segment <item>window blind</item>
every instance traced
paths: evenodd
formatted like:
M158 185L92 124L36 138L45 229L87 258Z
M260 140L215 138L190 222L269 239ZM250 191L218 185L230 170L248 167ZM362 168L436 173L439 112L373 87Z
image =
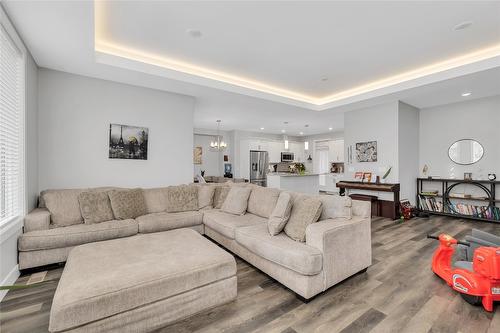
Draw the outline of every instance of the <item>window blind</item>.
M1 41L0 50L0 225L23 215L24 177L23 157L24 153L24 63L23 55L2 25L0 29Z

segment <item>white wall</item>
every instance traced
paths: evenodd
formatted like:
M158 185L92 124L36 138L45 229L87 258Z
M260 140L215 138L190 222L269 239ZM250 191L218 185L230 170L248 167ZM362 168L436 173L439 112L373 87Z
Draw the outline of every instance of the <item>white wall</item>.
M194 99L186 96L80 76L41 68L39 77L39 189L104 186L109 185L129 187L149 187L192 182L193 113ZM149 137L148 160L116 160L108 158L108 139L110 123L133 125L149 128Z
M344 122L345 122L344 136L345 146L345 159L346 179L353 178L355 172L372 172L372 177L377 175L382 176L387 168L392 167L392 171L387 180L392 183L399 181L398 144L398 102L392 102L390 103L346 113ZM356 143L365 142L367 141L377 141L377 147L378 155L377 162L357 162L356 158L355 149ZM352 145L352 156L353 160L351 164L347 163L348 157L348 147Z
M454 177L462 179L464 172L472 172L474 178L481 178L486 179L487 173L496 173L500 178L500 96L491 97L478 99L436 107L423 109L420 112L420 144L419 173L426 163L429 168L428 174L444 177ZM448 156L448 150L453 142L466 138L475 139L483 145L484 155L480 161L472 165L459 165L451 161Z
M416 196L416 179L418 176L419 150L419 109L405 103L399 102L398 119L398 155L400 191L400 199L409 199L412 204L416 204L415 200Z

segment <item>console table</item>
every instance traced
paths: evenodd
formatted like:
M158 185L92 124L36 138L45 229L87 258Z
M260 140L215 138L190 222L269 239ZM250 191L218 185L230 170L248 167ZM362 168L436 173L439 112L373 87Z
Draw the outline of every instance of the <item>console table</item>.
M500 201L496 197L496 186L500 181L478 180L468 180L437 178L417 178L417 191L416 200L419 211L430 214L472 219L480 221L493 222L500 223L500 209L499 205ZM459 196L452 191L459 185L469 185L481 190L481 195L474 194L463 194ZM435 183L434 188L439 187L432 192L425 191L424 184Z
M393 219L396 219L400 217L400 208L399 204L400 198L400 183L370 183L351 181L341 181L337 183L337 187L341 189L341 191L347 189L354 189L367 191L380 192L392 192L394 197L393 201L385 200L380 200L378 198L376 202L377 206L377 215Z

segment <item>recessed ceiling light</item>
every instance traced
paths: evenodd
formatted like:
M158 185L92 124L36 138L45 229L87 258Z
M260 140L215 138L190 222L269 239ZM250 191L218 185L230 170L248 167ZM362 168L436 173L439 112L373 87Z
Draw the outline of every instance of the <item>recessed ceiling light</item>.
M264 130L264 127L261 127L260 130Z
M453 29L456 31L462 30L468 28L472 25L473 22L471 21L465 21L456 25Z
M330 131L334 129L331 127L328 128Z
M300 136L301 135L305 134L303 132L299 132Z
M463 97L467 97L471 95L473 93L469 92L465 92L460 95Z
M193 29L190 29L186 30L186 33L190 36L194 38L198 38L202 36L202 34L200 30Z
M287 132L283 129L280 131L283 133Z

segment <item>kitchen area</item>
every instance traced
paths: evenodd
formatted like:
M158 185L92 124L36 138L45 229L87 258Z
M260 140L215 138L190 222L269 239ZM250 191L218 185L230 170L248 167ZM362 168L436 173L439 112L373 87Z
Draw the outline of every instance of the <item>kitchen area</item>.
M307 136L293 136L241 131L224 131L210 132L198 130L194 137L194 153L196 157L194 164L194 174L195 180L202 173L208 182L245 181L258 185L306 193L316 194L320 192L335 194L339 192L336 183L344 178L344 141L341 132L332 132L321 135ZM212 147L217 140L227 142L223 148Z
M322 191L332 194L339 193L335 183L343 178L344 170L344 148L343 139L325 140L315 140L304 137L304 141L280 140L247 139L240 142L240 177L247 178L250 182L258 185L312 194L316 194ZM245 173L248 169L248 179ZM248 161L245 156L248 156Z

